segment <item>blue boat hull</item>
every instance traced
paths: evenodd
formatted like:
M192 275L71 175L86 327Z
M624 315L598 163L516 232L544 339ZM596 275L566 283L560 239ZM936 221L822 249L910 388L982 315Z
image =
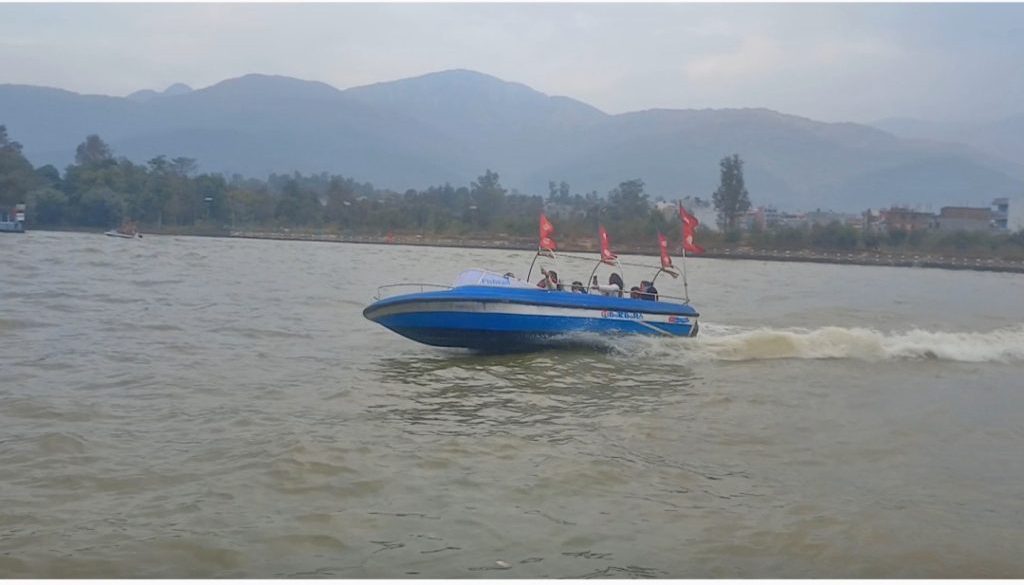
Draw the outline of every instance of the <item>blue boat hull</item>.
M689 305L540 290L468 286L445 291L404 295L378 301L364 310L364 316L405 337L429 345L489 350L508 350L559 345L595 344L624 335L649 335L667 337L690 337L697 334L699 315Z

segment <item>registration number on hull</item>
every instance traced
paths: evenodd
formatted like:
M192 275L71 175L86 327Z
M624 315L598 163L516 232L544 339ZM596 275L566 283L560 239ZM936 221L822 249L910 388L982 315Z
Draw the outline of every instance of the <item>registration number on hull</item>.
M603 310L601 313L602 318L622 319L637 320L643 320L643 314L639 312L625 311Z

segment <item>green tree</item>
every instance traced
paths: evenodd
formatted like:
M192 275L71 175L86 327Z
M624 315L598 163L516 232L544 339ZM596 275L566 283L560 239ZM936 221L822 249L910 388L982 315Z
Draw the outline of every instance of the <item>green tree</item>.
M41 183L30 162L22 155L22 145L9 139L5 125L0 125L0 206L6 208L19 203L25 202L27 193Z
M26 216L33 225L59 225L63 223L65 214L68 208L68 198L64 193L51 187L43 187L32 191L28 194L27 211Z
M83 194L79 204L77 221L82 225L98 227L110 227L118 225L124 217L124 208L123 197L119 194L106 187L96 187Z
M195 159L179 157L169 161L164 154L148 160L148 172L144 173L145 181L143 188L145 195L139 200L140 219L157 222L158 227L166 223L178 225L193 225L198 218L206 216L208 209L203 197L198 191L198 182L189 176L197 168Z
M649 206L648 196L644 191L645 185L641 179L634 179L621 183L608 194L608 208L611 220L633 220L642 216L646 216Z
M346 181L339 177L333 177L329 183L326 197L325 214L326 221L343 228L352 227L355 219L355 213L356 193L351 181Z
M549 192L548 199L556 203L567 204L571 202L570 193L570 187L568 183L564 181L557 182L553 181L549 181Z
M888 231L887 237L889 245L896 247L902 246L908 240L908 231L901 229L892 229Z
M48 164L36 169L36 173L43 185L55 188L60 188L61 184L61 178L59 170L52 165Z
M233 184L228 193L231 221L232 225L266 225L271 223L274 217L275 207L275 201L263 182L258 185L247 185Z
M720 163L721 175L720 185L712 197L717 214L719 227L727 231L736 230L739 218L750 209L749 195L745 187L743 173L743 162L737 154L723 158Z
M498 173L487 169L484 175L478 177L476 181L472 183L470 191L473 203L476 207L475 214L470 215L477 220L478 226L486 229L492 227L496 218L500 217L505 199L506 191L500 184Z
M862 238L865 248L872 250L878 250L881 243L881 236L876 232L869 230L862 233Z
M561 200L566 201L570 198L570 187L568 183L564 181L560 181L558 188L558 194Z
M833 221L826 225L814 225L811 229L810 241L814 245L821 248L844 250L852 250L856 248L858 240L856 231L853 227L841 224L839 221Z
M197 162L195 159L184 157L176 157L169 164L171 172L180 177L188 177L197 169Z
M774 230L772 234L772 244L779 248L790 249L800 249L806 245L807 235L806 231L797 227L787 226L783 226Z
M75 160L77 165L94 165L113 160L113 155L109 146L97 135L93 134L88 136L84 142L77 147Z
M229 203L227 196L228 189L226 181L222 175L216 174L202 174L192 180L195 186L193 190L197 199L196 204L202 211L202 216L205 221L215 224L222 224L230 219Z
M289 179L286 183L281 197L276 204L275 217L281 222L287 225L300 226L318 226L323 220L323 208L315 193L303 187L300 181L295 179Z

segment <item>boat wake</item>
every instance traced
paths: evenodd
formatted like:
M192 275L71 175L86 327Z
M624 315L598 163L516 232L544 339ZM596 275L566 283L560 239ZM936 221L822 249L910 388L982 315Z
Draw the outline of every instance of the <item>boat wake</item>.
M702 324L701 334L697 338L668 340L637 337L617 340L611 344L613 351L646 356L653 358L670 356L674 359L686 362L774 360L779 359L849 359L871 362L894 360L932 360L981 363L986 362L1011 363L1024 362L1024 325L984 332L948 332L916 330L889 333L866 328L824 327L813 329L746 329Z

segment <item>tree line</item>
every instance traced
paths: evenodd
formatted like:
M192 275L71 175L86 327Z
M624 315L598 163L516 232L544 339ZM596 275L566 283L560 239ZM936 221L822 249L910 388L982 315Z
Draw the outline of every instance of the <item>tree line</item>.
M468 186L446 184L398 192L335 174L272 174L265 180L197 171L197 161L193 158L158 156L141 165L119 156L97 135L90 135L75 149L75 162L61 171L49 164L36 168L22 155L22 146L8 136L5 126L0 125L0 209L10 209L15 203L27 203L27 226L111 228L129 219L148 229L199 229L222 232L231 229L311 229L358 235L413 234L520 239L537 238L537 218L542 210L556 223L556 239L594 239L598 224L605 224L615 244L652 246L657 232L663 232L674 245L679 242L679 223L672 212L659 211L641 179L625 180L602 195L597 192L574 193L566 182L550 182L546 197L503 188L498 173L488 169ZM709 199L686 198L688 208L715 208L719 232L698 227L698 239L708 248L745 246L784 250L817 249L841 251L906 251L1012 257L1024 257L1024 230L1011 234L968 233L866 232L838 223L800 227L780 227L742 232L738 222L752 205L743 178L743 160L735 154L720 160L720 185Z
M548 215L556 219L560 238L593 237L600 222L622 243L654 241L657 230L678 237L678 221L657 211L641 179L624 180L605 195L572 193L566 182L552 183L547 197L505 189L498 173L488 169L468 186L446 184L401 192L384 189L343 176L327 174L272 174L265 180L212 173L197 173L197 161L193 158L158 156L141 165L119 156L97 135L89 135L75 150L75 162L61 172L50 164L35 169L21 153L21 145L7 137L6 127L0 126L0 207L26 201L29 226L112 227L127 219L152 228L202 227L215 229L246 228L308 228L360 234L411 233L460 236L485 235L529 238L536 236L538 215L548 206ZM708 205L698 198L696 205Z
M936 255L999 258L1024 260L1024 229L1009 233L996 233L981 231L965 231L943 232L932 230L916 230L892 229L884 232L866 231L834 221L827 224L817 224L799 227L782 226L761 230L756 229L733 238L732 245L739 244L761 249L782 250L820 250L851 253L869 252L931 254ZM708 234L711 241L728 240L729 234Z

